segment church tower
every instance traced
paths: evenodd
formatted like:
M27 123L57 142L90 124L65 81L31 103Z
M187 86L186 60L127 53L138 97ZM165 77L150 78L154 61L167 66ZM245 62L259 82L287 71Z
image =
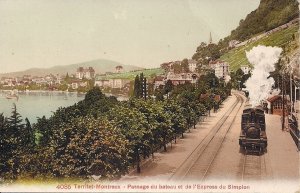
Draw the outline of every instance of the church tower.
M212 36L210 31L209 44L212 44Z

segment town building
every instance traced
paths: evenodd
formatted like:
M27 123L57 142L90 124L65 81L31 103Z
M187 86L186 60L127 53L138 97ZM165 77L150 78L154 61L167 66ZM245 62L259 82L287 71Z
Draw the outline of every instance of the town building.
M190 72L195 72L197 68L197 61L192 59L188 59L188 67ZM181 63L181 61L172 61L174 62L170 62L165 64L165 68L168 68L167 72L168 71L174 72L174 68L173 65L180 65Z
M121 78L108 79L104 77L100 78L96 78L98 79L96 80L94 85L99 87L108 88L120 88L118 89L124 88L126 84L130 83L130 80L128 79L119 79Z
M131 82L129 81L131 80L125 79L109 79L109 83L111 88L116 88L120 89L124 87L125 87L126 84Z
M41 77L35 76L32 78L32 82L38 85L43 85L47 84L47 82L44 77Z
M229 64L227 62L219 60L214 60L216 61L211 61L209 64L210 68L214 70L215 74L216 77L225 79L230 74L229 69Z
M70 87L75 90L79 88L80 87L87 87L88 85L89 84L85 81L83 82L79 80L75 80L70 83L72 84L69 84L69 88Z
M189 71L191 72L195 72L197 67L197 61L190 59L189 58L188 63Z
M270 114L281 115L283 114L283 100L282 95L276 95L268 98L266 102L267 102L267 106ZM289 95L285 95L285 101L284 99L285 108L284 106L285 111L285 115L287 115L289 114L289 110L291 106L291 104L289 98L290 98Z
M86 68L80 67L78 68L77 69L76 74L76 78L81 79L85 78L88 79L93 79L95 76L95 70L91 67Z
M165 85L165 77L163 76L157 76L155 77L153 83L154 81L154 90L160 87L164 87Z
M109 80L107 79L102 79L100 80L96 80L94 85L100 87L104 87L105 88L110 86Z
M172 72L168 72L167 76L166 77L165 82L169 80L171 80L173 85L176 85L188 83L194 83L192 84L196 83L199 77L200 76L196 73L181 73L177 74Z
M168 69L170 69L166 72L174 72L174 67L172 66L176 65L180 65L181 63L181 61L173 61L168 63Z

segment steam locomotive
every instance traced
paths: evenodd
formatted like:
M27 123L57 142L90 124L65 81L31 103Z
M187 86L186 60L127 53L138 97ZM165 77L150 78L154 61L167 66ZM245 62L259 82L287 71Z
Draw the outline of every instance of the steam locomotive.
M259 152L259 154L264 152L266 150L267 144L266 128L265 121L265 117L263 108L259 107L251 108L253 107L248 106L247 108L247 105L243 111L241 123L241 130L239 140L239 144L241 148L241 149L254 151Z

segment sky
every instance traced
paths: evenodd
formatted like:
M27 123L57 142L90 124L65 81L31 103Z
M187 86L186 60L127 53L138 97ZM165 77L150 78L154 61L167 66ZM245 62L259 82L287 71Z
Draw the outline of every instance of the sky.
M259 0L0 0L0 73L19 71L34 67L49 67L57 65L65 65L99 59L108 59L129 65L133 65L148 68L157 67L162 63L170 61L181 60L185 58L191 58L200 42L208 42L210 31L214 43L230 34L231 30L237 27L240 20L245 18L247 14L256 9L259 4Z

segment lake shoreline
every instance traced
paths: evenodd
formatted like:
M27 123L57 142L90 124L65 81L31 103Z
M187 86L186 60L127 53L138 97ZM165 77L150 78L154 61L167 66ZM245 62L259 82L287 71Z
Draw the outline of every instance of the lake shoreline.
M15 90L10 90L0 89L0 91L9 92L16 90L18 93L40 93L38 92L44 93L48 93L46 92L53 93L72 93L83 94L87 94L85 93L74 91L59 91L43 90L28 90L22 91L24 90L19 90L13 89Z
M71 106L80 101L84 100L85 96L84 94L72 93L68 92L49 92L45 91L39 92L41 91L27 92L17 92L18 97L14 98L7 98L7 95L11 92L6 90L0 90L0 113L3 113L7 117L11 116L13 104L16 104L18 113L22 116L23 120L27 117L31 123L36 123L37 116L38 117L46 116L44 117L49 118L58 108Z
M86 95L86 92L69 91L59 91L43 90L28 90L24 91L16 90L18 94L19 93L58 93L73 94ZM105 94L107 96L114 96L118 98L119 97L125 98L129 99L130 97L128 95L124 95L120 94L119 95L115 95L111 93L102 93ZM0 92L6 92L4 93L8 92L7 93L14 91L15 90L10 90L0 89Z
M3 113L8 118L11 114L13 103L17 105L17 109L20 114L23 118L29 118L31 123L35 123L37 117L46 116L48 119L58 108L71 106L80 101L84 100L85 94L74 92L68 92L46 91L20 92L17 92L18 97L14 98L7 98L7 96L12 91L8 90L0 90L0 114ZM129 100L129 97L119 96L115 96L119 102L120 101ZM113 95L107 93L103 93L108 97Z

